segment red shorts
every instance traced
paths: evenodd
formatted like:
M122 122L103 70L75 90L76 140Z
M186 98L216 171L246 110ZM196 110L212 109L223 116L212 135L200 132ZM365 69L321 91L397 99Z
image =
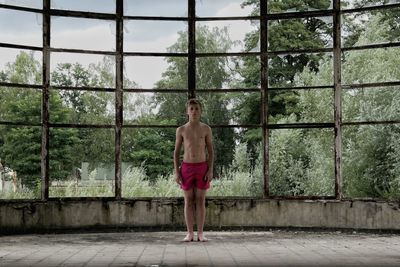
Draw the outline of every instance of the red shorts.
M208 166L207 162L191 163L182 162L181 168L180 172L181 172L182 181L181 188L184 190L189 190L196 186L197 189L201 189L203 190L207 189L211 186L210 185L209 181L205 181L205 177L208 170Z

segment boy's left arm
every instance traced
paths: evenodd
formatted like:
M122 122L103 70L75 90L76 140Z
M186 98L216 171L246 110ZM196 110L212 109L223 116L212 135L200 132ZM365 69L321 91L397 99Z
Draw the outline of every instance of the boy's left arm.
M208 155L208 160L207 158L208 166L208 170L206 176L207 176L207 180L210 181L213 179L213 171L214 153L212 137L212 131L210 127L207 127L206 144Z

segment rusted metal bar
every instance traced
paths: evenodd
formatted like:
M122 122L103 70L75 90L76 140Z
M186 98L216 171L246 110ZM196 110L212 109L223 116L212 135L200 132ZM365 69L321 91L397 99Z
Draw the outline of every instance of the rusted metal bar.
M138 125L132 124L125 124L124 123L123 128L175 128L179 125L170 124L162 125L156 125L152 124L146 125L142 124ZM261 128L261 125L259 124L251 124L244 125L240 124L230 125L223 124L225 125L217 124L211 124L208 126L215 128Z
M241 20L260 20L260 16L233 16L231 17L196 17L196 21L224 21Z
M170 21L188 21L188 18L186 17L169 17L151 16L123 16L123 19L126 20L149 20Z
M105 128L103 129L107 128L110 129L115 128L114 124L90 124L84 123L80 124L76 123L49 123L49 126L52 128Z
M8 87L10 87L6 89L11 89L11 90L15 88L34 89L42 89L43 87L43 85L39 85L27 84L14 83L0 82L0 86Z
M382 48L399 47L400 49L400 42L387 42L389 43L385 43L366 45L356 46L350 47L346 47L342 48L342 52L358 50L374 49L378 48Z
M297 18L317 17L332 16L333 14L333 10L319 10L315 11L308 11L296 12L278 13L274 13L268 14L267 19L268 20L286 19Z
M268 9L268 5L267 1L260 0L260 47L261 57L260 76L261 86L260 90L261 94L261 119L262 129L263 159L263 198L270 198L269 181L269 144L268 109L268 67L268 21L267 22L268 15L267 13Z
M3 48L8 48L19 49L28 50L41 51L44 49L41 47L32 46L22 45L7 43L0 43L0 47Z
M41 127L42 125L42 123L34 123L28 122L30 123L24 122L18 122L4 121L0 121L0 125L18 126L37 126Z
M60 90L77 91L87 91L104 92L115 92L115 90L114 88L110 88L92 87L73 87L55 86L50 86L50 89L53 90Z
M188 0L188 98L196 98L195 90L196 92L196 44L195 40L196 28L196 13L195 9L196 1L194 0Z
M282 87L269 87L269 91L283 91L296 90L300 90L323 89L334 89L334 88L333 84L332 86L306 86Z
M221 93L238 92L244 92L242 93L251 92L256 92L260 93L260 88L234 88L226 89L222 88L220 89L197 89L197 93L199 94L204 93Z
M341 126L342 122L342 105L341 98L342 94L341 79L341 27L340 0L333 0L334 11L333 22L334 32L333 30L334 53L334 119L334 127L335 145L334 149L335 157L335 195L337 199L341 199L343 196L342 189L343 191L342 166L342 130Z
M227 52L225 53L196 53L196 56L199 57L219 57L236 56L258 56L262 53L260 52Z
M379 10L390 9L398 8L400 7L400 3L396 4L380 5L374 6L364 7L348 9L342 9L341 12L343 14L359 12L371 11L375 10Z
M334 127L334 123L291 123L289 124L269 124L267 125L269 129L290 129L309 128L332 128Z
M43 23L42 27L43 35L43 51L42 56L43 60L42 67L42 81L43 85L42 98L42 135L41 158L41 200L47 200L49 196L49 99L50 91L49 93L50 81L50 54L49 50L50 46L50 27L51 29L50 21L51 23L50 14L50 0L43 0Z
M41 13L44 11L41 9L32 8L19 6L8 5L4 4L0 4L0 8L6 9L10 9L14 10L30 12Z
M306 49L290 50L273 51L269 51L269 55L285 55L298 54L302 54L306 53L310 54L315 53L322 53L333 52L333 48L312 48L310 49Z
M400 81L394 81L392 82L371 83L367 83L353 84L348 84L342 85L342 89L348 89L361 88L378 87L387 87L400 86Z
M106 13L91 12L81 11L61 10L57 9L51 9L50 12L51 16L74 17L77 18L102 19L100 20L111 20L115 21L116 19L116 14Z
M115 56L117 52L107 51L91 50L75 49L57 48L50 48L50 52L67 53L74 53L89 54L108 55Z
M386 121L368 121L350 122L342 122L342 126L360 125L372 125L391 124L399 124L400 122L400 120L388 120Z
M116 80L115 101L115 110L116 114L115 131L115 196L117 199L121 199L121 191L122 179L121 168L122 160L121 147L122 141L121 141L123 121L123 78L124 80L123 71L124 66L123 47L123 6L124 0L116 0L116 11L117 15L116 22L116 53L117 51L116 60Z
M162 57L188 57L188 53L172 53L154 52L124 52L123 55L126 56L145 56Z
M183 93L187 94L188 90L186 89L149 89L137 88L139 89L133 88L128 88L124 89L124 92L135 93Z

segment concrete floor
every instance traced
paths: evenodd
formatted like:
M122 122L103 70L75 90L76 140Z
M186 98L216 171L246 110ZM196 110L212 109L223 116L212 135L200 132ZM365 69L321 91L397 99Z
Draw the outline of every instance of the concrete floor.
M154 267L159 266L400 266L400 235L361 233L282 231L274 230L267 232L206 232L209 242L195 242L185 243L181 241L185 234L184 232L133 232L57 234L0 236L0 266L150 266Z

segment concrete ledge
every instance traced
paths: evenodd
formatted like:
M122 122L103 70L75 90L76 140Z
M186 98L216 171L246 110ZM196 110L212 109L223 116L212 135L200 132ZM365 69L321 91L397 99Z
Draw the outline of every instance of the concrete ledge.
M261 228L271 227L296 228L318 228L380 230L400 230L400 206L398 202L361 201L355 200L349 201L327 200L282 200L260 199L226 199L208 198L206 203L207 207L206 228L236 228L240 227ZM83 200L66 199L42 201L0 201L0 232L22 232L77 229L106 228L135 228L140 227L162 229L184 229L183 198L157 198L124 200L106 199Z

